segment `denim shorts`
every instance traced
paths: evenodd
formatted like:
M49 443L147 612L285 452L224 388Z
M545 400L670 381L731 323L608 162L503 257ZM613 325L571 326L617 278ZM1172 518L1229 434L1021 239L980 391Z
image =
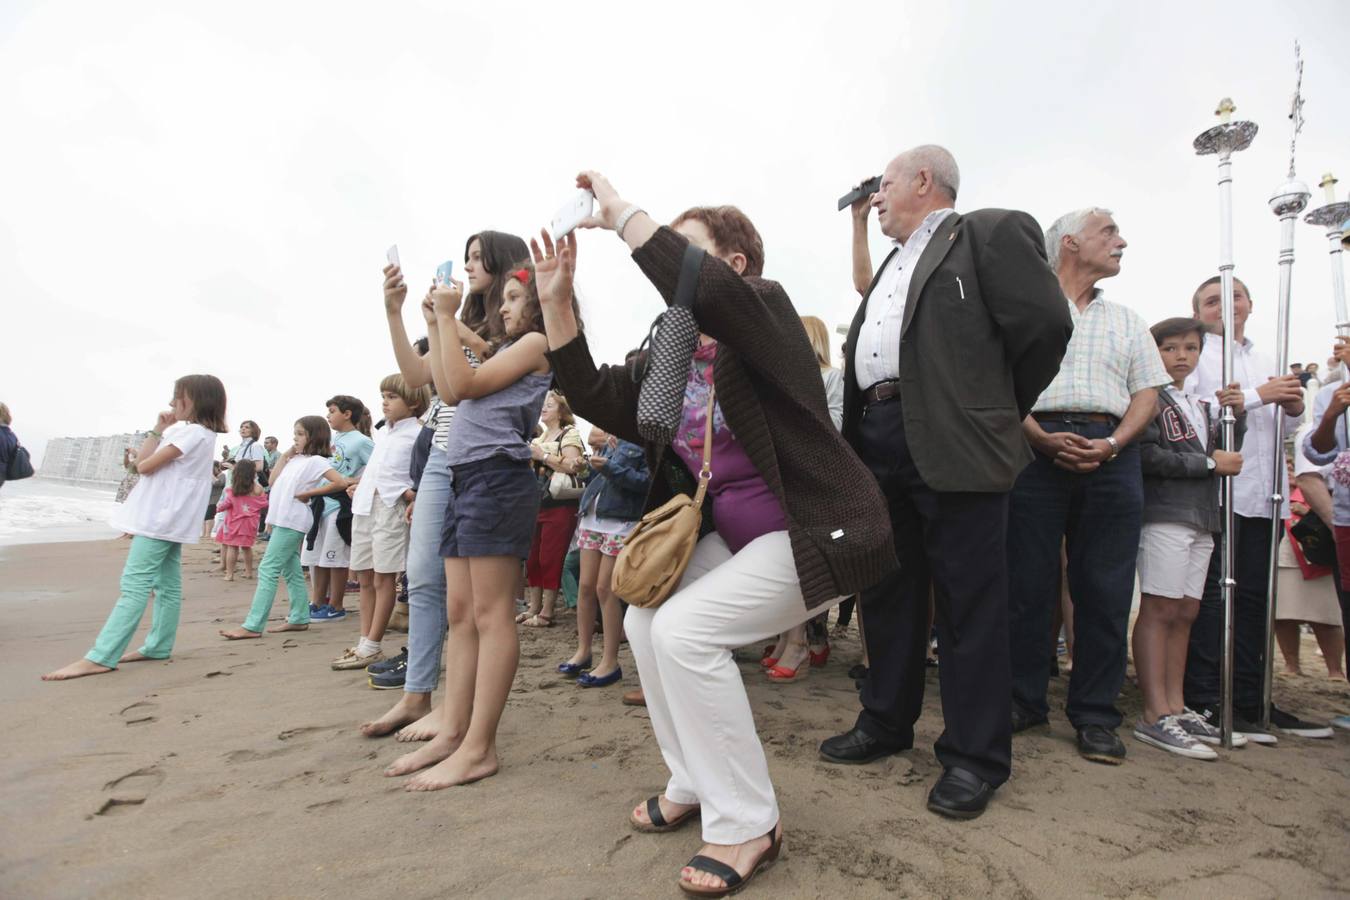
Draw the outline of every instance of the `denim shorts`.
M450 467L452 484L441 535L440 556L448 558L510 556L524 559L529 555L540 499L540 488L528 463L498 456Z

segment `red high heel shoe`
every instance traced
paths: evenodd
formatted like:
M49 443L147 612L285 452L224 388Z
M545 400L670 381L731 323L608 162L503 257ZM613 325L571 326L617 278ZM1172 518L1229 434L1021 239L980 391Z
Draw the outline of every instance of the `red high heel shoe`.
M787 683L805 678L811 667L808 660L803 660L796 669L791 669L781 665L774 665L766 670L766 676L770 681L778 683Z
M778 657L771 656L774 650L776 645L769 645L764 648L760 662L761 666L767 669L771 668L777 665L778 661Z
M818 652L812 650L808 653L811 667L823 667L827 662L829 658L831 650L830 645L827 643L822 650Z

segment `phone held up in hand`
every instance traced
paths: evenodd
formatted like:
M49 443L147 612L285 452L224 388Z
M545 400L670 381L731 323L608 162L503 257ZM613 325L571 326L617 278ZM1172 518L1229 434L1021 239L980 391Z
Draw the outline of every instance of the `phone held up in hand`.
M390 246L386 252L386 258L389 265L401 268L397 245L396 244Z
M580 223L593 214L594 206L594 194L589 190L582 189L568 202L561 207L550 222L550 233L555 242L574 230Z
M865 181L838 200L838 210L841 211L849 207L858 200L866 198L880 190L881 176L876 176Z
M453 267L453 260L447 260L437 267L434 278L435 285L442 288L450 286Z

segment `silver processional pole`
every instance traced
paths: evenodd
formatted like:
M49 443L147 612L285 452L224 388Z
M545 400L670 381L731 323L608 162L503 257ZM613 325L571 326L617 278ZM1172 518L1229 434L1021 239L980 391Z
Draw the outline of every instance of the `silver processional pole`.
M1289 167L1286 180L1272 195L1269 205L1280 221L1279 284L1276 342L1276 374L1283 375L1288 369L1289 312L1296 220L1306 207L1311 192L1295 175L1295 154L1297 137L1303 125L1301 88L1302 64L1299 46L1295 43L1296 88L1291 105L1292 130ZM1263 729L1269 730L1273 679L1274 634L1278 581L1278 551L1284 525L1282 514L1283 497L1282 490L1286 476L1285 432L1283 410L1277 406L1274 412L1274 466L1271 501L1271 533L1267 587L1262 700L1259 722Z
M1325 204L1309 212L1305 217L1305 222L1325 227L1329 243L1333 298L1338 336L1350 339L1350 312L1347 308L1342 258L1342 242L1346 223L1350 221L1350 201L1337 201L1335 195L1336 178L1328 171L1323 177L1319 185L1325 192ZM1343 427L1350 431L1350 409L1343 418Z
M1193 145L1197 155L1218 155L1219 216L1220 232L1220 273L1223 337L1222 387L1232 383L1234 365L1232 340L1234 321L1232 226L1231 153L1247 149L1257 132L1257 125L1249 121L1230 121L1236 108L1230 98L1223 98L1215 112L1221 121L1195 138ZM1221 675L1221 738L1223 748L1233 748L1233 701L1235 568L1233 490L1233 476L1222 476L1221 483L1223 518L1220 547L1221 557L1221 598L1223 609L1223 629ZM1224 449L1231 450L1235 447L1235 413L1227 406L1222 409L1221 424Z

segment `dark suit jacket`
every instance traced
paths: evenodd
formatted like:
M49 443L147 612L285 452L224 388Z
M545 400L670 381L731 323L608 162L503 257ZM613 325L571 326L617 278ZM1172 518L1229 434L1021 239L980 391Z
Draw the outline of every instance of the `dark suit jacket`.
M949 215L936 231L915 266L907 297L900 343L900 384L906 437L921 478L934 491L1007 492L1033 456L1020 422L1057 373L1073 329L1068 308L1058 280L1047 264L1042 231L1031 215L1018 211L987 209ZM865 297L849 329L845 384L844 435L856 448L863 409L862 393L853 374L854 357L867 303Z

